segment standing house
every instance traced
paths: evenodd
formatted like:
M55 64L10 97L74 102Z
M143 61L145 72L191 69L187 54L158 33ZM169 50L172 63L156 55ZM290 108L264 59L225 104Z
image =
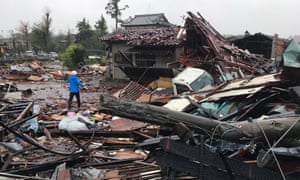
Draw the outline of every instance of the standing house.
M124 30L133 30L144 29L142 30L149 29L155 29L164 27L168 27L172 26L172 24L168 22L167 18L165 17L163 13L158 13L160 14L153 14L137 15L136 14L134 18L128 17L130 18L120 25L126 29Z
M173 77L172 69L168 68L170 64L177 62L180 52L179 45L179 41L176 37L179 29L168 21L164 15L165 14L150 14L146 15L137 15L121 25L124 29L114 32L103 37L100 39L108 45L112 60L111 62L112 74L112 79L119 79L144 80L148 82L152 80L158 79L159 76L169 77Z

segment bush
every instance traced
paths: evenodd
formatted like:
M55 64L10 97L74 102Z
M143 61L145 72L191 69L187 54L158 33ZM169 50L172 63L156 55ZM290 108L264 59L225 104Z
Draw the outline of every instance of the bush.
M80 44L72 44L68 46L62 56L63 61L64 65L65 66L71 69L75 69L79 67L80 64L84 64L85 51L84 47Z

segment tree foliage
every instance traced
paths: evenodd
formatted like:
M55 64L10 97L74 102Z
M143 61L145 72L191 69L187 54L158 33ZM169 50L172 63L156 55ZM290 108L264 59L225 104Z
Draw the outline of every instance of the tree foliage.
M77 44L71 44L68 46L63 54L63 59L64 65L72 69L74 69L78 68L79 64L84 63L85 51L84 47L80 44L76 43Z
M32 26L31 41L32 45L35 51L42 50L47 50L51 48L48 46L51 39L51 30L50 30L52 22L52 18L50 16L50 10L46 10L45 14L42 18L42 21L39 23L34 24L33 28Z
M101 36L100 37L107 34L108 33L107 29L108 30L107 24L105 18L104 19L103 15L101 15L101 18L97 21L96 22L95 26L94 26L96 30L97 35Z
M115 19L115 28L116 32L118 29L118 25L119 19L121 16L121 11L122 11L130 7L127 5L126 5L122 8L119 7L119 4L120 0L110 0L105 8L106 12L106 14L110 15L111 17L111 18Z
M70 44L75 43L80 43L84 48L88 52L93 53L97 53L97 55L102 55L100 50L105 51L105 45L100 41L100 37L108 33L108 29L106 21L102 14L100 18L98 19L94 25L90 25L87 19L84 18L76 24L77 30L78 28L78 33L74 34L71 33L69 29L67 33L61 33L57 35L52 34L52 20L50 10L48 8L42 16L42 20L38 22L33 23L33 25L29 26L29 23L25 21L20 21L19 31L21 35L18 42L20 42L20 52L27 50L33 50L37 52L41 50L49 52L52 51L63 53ZM13 49L16 49L16 42Z
M96 22L95 26L94 26L96 30L95 31L94 39L96 40L96 44L95 44L98 48L99 50L99 48L103 50L105 49L105 44L99 40L99 38L107 34L108 34L108 33L107 29L108 30L105 18L101 14L101 18L97 21Z
M102 36L108 33L107 30L107 25L103 15L101 17L96 23L93 27L95 28L94 31L91 27L91 26L88 21L84 18L83 19L83 20L77 23L78 32L76 35L76 42L82 44L88 53L89 49L90 50L94 53L96 53L102 50L104 51L105 47L105 45L99 40L101 36Z
M50 40L51 35L51 31L50 29L52 22L52 18L50 16L50 10L48 9L46 9L46 11L42 21L42 24L43 38L45 48L49 48L47 47Z
M23 39L25 43L25 47L27 51L29 48L29 32L30 34L29 29L29 23L24 21L20 21L21 27L20 25L19 31L20 31L22 35L22 39Z
M44 35L42 28L42 25L40 24L34 24L33 28L32 26L32 31L30 37L33 50L36 51L40 50L45 48L44 43L44 39L43 41Z
M76 42L82 44L85 48L89 48L93 45L89 42L91 42L93 36L93 32L89 23L84 17L83 20L78 22L76 26L78 29L78 34L76 36Z

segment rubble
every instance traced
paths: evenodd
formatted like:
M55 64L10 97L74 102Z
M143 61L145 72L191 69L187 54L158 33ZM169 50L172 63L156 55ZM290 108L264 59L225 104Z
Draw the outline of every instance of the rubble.
M100 178L99 173L93 174L87 174L82 172L92 170L101 172L101 177L109 177L112 173L114 178L131 177L146 177L155 176L160 177L161 170L156 166L146 162L140 163L148 158L150 152L145 152L136 147L140 139L148 138L153 135L146 132L137 132L141 129L147 130L147 124L119 118L110 119L112 118L104 114L100 117L92 112L88 111L82 111L64 116L63 120L57 121L42 119L41 112L34 110L32 101L27 103L9 104L1 108L2 120L6 120L8 123L1 121L2 131L2 141L0 144L1 154L4 159L1 169L1 176L23 178L39 175L36 179L43 178L67 176L83 179L90 178ZM22 127L27 127L26 123L39 116L38 125L38 130L31 133ZM76 126L76 120L72 120L71 125L64 122L69 118L78 118L79 122L84 122L80 126ZM139 174L131 168L139 168ZM127 166L132 167L126 171L122 170ZM131 129L127 126L131 122ZM65 162L63 170L61 168ZM13 117L17 118L12 121ZM12 141L12 143L4 143ZM60 173L68 173L63 175ZM63 128L63 123L66 128ZM12 146L14 142L15 147Z
M208 94L205 98L189 104L183 112L174 111L163 107L121 99L106 95L101 95L99 111L140 121L158 125L172 129L170 133L174 132L185 142L188 140L209 149L217 149L226 156L235 157L233 155L242 149L247 147L247 153L234 159L243 159L243 161L255 161L259 167L267 168L260 163L261 151L271 153L273 148L277 147L280 148L296 147L300 144L297 139L299 136L299 104L295 98L295 92L298 86L292 81L285 79L281 79L280 73L270 74L247 79L235 80ZM266 166L273 170L272 177L278 176L281 172L283 177L298 172L297 168L298 164L293 168L286 169L277 164ZM284 159L281 152L273 154L272 158ZM295 158L298 156L289 152L289 156ZM166 164L166 159L160 164ZM170 157L170 161L176 157ZM174 168L174 165L167 165ZM260 176L252 174L251 176ZM248 177L243 175L244 179ZM267 171L261 173L267 173Z
M297 44L292 41L283 55L282 68L272 60L232 45L200 15L189 12L184 27L180 29L176 28L134 31L121 31L102 37L104 41L125 40L131 46L183 46L183 51L180 60L182 70L195 68L202 73L175 77L161 77L146 86L134 81L124 83L107 80L103 76L107 67L99 65L87 65L82 67L78 74L86 86L82 91L82 105L79 110L67 111L68 84L64 81L70 72L69 70L48 68L37 62L7 66L1 69L4 78L0 84L1 95L0 108L1 125L0 160L1 168L0 176L11 178L28 179L182 179L264 179L298 179L300 166L299 161L299 112L300 87L297 79L298 69L297 58L300 52ZM182 85L191 85L194 81L191 77L200 77L207 72L207 79L199 78L200 88L184 88L180 91L174 90L177 82L182 81ZM201 80L207 80L203 84Z
M184 46L184 51L180 59L181 63L186 66L199 66L203 63L207 64L208 63L214 64L216 58L218 62L219 61L222 71L226 73L230 72L235 78L242 78L247 75L256 74L264 74L274 72L274 61L260 55L254 54L246 50L241 49L235 46L228 41L215 29L210 24L207 20L202 17L200 13L194 14L192 12L188 12L188 16L182 29L186 32L179 37L182 39Z
M153 147L151 143L146 142L142 145L141 143L149 139L155 139L159 131L159 127L128 119L100 113L97 108L99 95L104 92L112 94L126 85L121 82L114 84L104 80L98 81L103 77L90 73L83 72L78 76L85 82L87 89L83 89L81 94L83 97L82 108L77 112L67 112L66 108L67 88L66 82L59 80L39 81L17 80L16 84L10 83L3 83L3 94L16 92L21 93L19 97L2 99L0 115L7 123L1 121L2 133L0 146L2 159L1 164L1 176L6 177L20 178L47 179L51 177L56 178L64 178L69 177L83 179L104 177L125 178L158 178L162 177L162 170L154 163L155 158L148 149ZM139 97L133 95L137 89L132 90L132 94L120 91L129 97ZM178 173L177 177L190 177L187 175ZM34 111L36 105L40 105L40 111ZM72 118L71 123L65 123L68 118ZM32 122L37 122L39 128L36 128ZM150 91L145 89L141 94ZM35 74L30 70L28 74ZM22 71L18 74L24 75ZM49 71L46 67L45 72Z
M99 111L106 113L160 126L160 131L170 135L177 135L183 144L173 140L160 139L162 151L156 158L159 165L170 170L169 178L175 179L173 172L184 172L199 178L203 177L231 179L239 178L244 179L258 179L262 177L266 179L293 179L298 177L298 171L299 163L297 163L297 153L292 153L293 150L297 151L298 145L299 112L298 93L299 81L294 78L298 76L298 69L296 59L299 48L297 43L291 42L283 55L283 66L279 65L277 60L244 50L231 44L206 21L199 13L196 15L189 12L184 25L177 36L183 46L183 51L179 61L185 67L191 66L204 69L213 76L216 83L209 89L197 91L186 88L182 92L168 95L163 102L164 107L155 105L153 99L159 92L155 90L149 93L139 94L139 98L129 99L125 97L117 97L101 94L100 99ZM140 86L139 90L146 89Z

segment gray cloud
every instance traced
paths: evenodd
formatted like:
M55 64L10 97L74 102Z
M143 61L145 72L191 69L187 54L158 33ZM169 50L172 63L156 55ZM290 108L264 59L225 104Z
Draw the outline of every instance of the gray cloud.
M130 7L122 13L122 18L125 19L136 14L159 13L164 13L171 23L181 25L183 22L182 16L188 11L199 12L222 34L241 34L246 30L252 33L261 32L272 35L277 33L282 37L287 37L291 35L300 34L297 29L300 29L300 23L297 19L297 14L300 1L294 0L203 0L121 0L120 7L126 4ZM109 0L17 0L1 0L1 12L0 35L6 34L11 30L17 31L17 28L20 27L20 20L27 22L31 24L40 22L46 7L50 9L53 22L53 28L54 32L67 32L69 28L72 32L76 32L76 24L84 18L88 19L89 23L93 26L100 17L102 13L107 21L110 30L114 27L114 21L106 14L104 8Z

